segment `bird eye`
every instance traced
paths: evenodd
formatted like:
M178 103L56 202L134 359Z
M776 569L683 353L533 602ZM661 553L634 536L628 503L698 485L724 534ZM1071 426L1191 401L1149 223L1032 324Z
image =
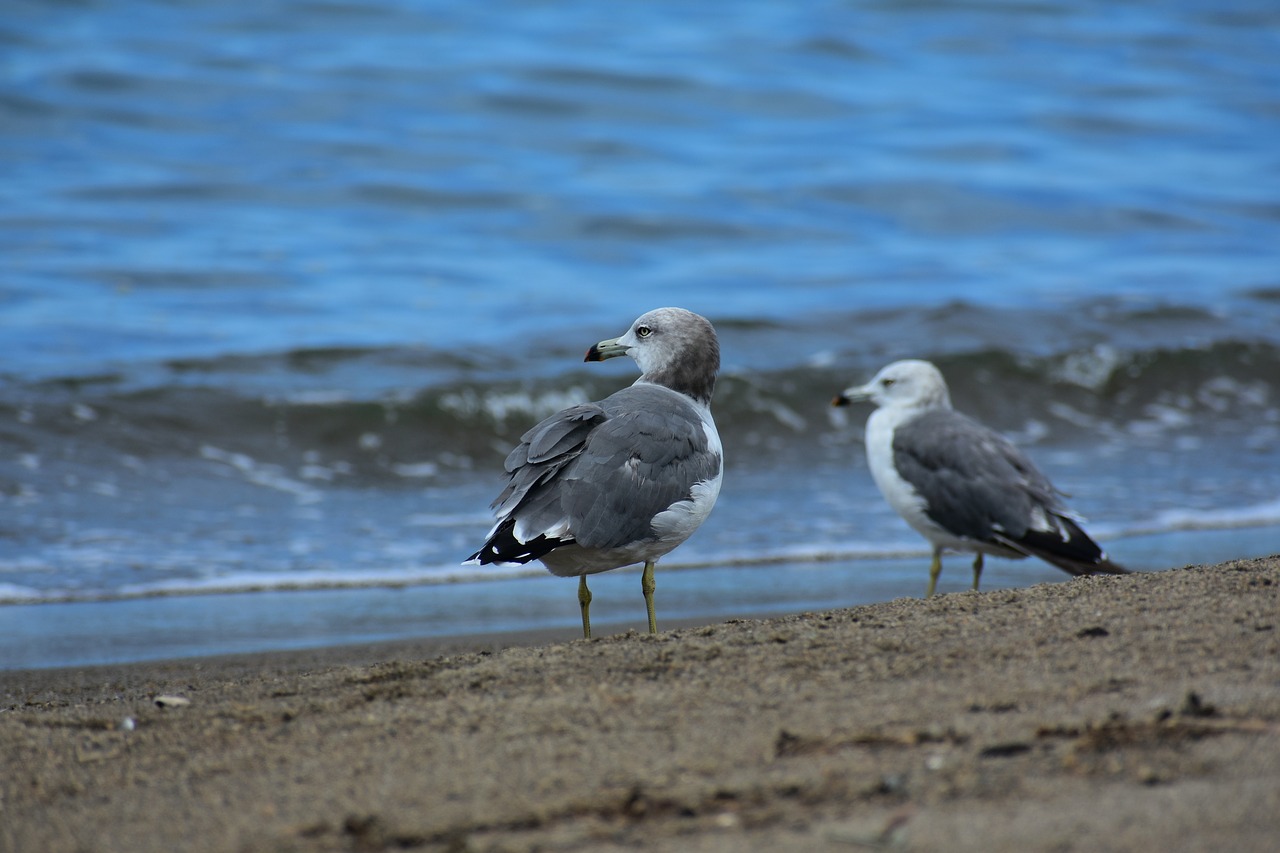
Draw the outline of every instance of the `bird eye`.
M649 326L641 326L637 327L636 332L637 336L641 338L646 338L652 334L652 330Z
M885 378L881 380L881 384L883 387L888 388L895 384L896 380L892 378Z

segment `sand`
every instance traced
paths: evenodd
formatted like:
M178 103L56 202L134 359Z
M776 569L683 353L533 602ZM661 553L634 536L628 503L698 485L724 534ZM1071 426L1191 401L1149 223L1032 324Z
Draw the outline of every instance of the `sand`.
M959 593L766 620L737 620L647 635L631 633L587 641L566 636L506 637L84 669L0 673L0 851L850 851L864 849L1011 851L1190 850L1273 851L1280 848L1280 557L1120 577L1084 578L1011 591Z

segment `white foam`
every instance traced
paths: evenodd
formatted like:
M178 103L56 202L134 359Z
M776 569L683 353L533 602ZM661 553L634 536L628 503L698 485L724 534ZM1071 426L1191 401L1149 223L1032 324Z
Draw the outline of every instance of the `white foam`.
M1016 444L1021 445L1034 445L1050 434L1050 430L1045 423L1037 419L1029 419L1020 431L1007 434L1008 438Z
M444 564L435 566L353 572L327 569L230 572L197 579L170 579L127 586L108 596L101 596L102 600L149 597L153 596L280 591L413 586L448 583L476 582L546 574L540 563L529 566L486 566L481 570L455 564Z
M1211 530L1266 526L1280 523L1280 499L1248 506L1210 510L1182 509L1167 510L1158 514L1152 521L1158 532L1182 530Z
M97 412L91 407L84 404L78 403L71 406L71 413L74 418L83 422L91 422L97 420L98 416Z
M1220 376L1209 380L1202 384L1196 394L1196 400L1207 408L1217 413L1224 413L1229 409L1233 402L1252 407L1259 408L1266 406L1270 398L1270 392L1266 384L1260 381L1249 383L1242 382L1232 377Z
M838 356L837 351L832 349L824 349L811 354L807 362L810 367L818 369L832 367L836 364Z
M0 604L29 603L37 602L47 598L45 594L38 590L13 584L0 583Z
M111 589L64 587L46 590L15 583L0 584L0 604L26 604L57 601L134 599L154 596L412 586L446 583L481 583L494 580L545 575L545 569L537 562L522 566L463 566L452 561L424 566L414 560L423 550L410 544L383 547L376 555L361 556L354 564L382 563L386 568L351 570L344 564L315 563L313 542L296 536L275 560L254 559L252 571L242 562L214 564L202 553L191 551L174 552L148 566L154 575L171 575ZM795 563L799 564L926 558L929 549L914 537L878 542L842 538L838 524L819 540L792 546L729 550L709 540L701 547L679 549L661 562L664 570ZM1090 533L1101 541L1192 531L1224 531L1238 528L1280 526L1280 499L1244 506L1209 510L1182 508L1163 511L1143 522L1121 524L1090 524ZM82 568L94 573L105 564L132 559L128 551L130 540L111 530L78 530L72 542L43 559L0 560L0 574L44 575ZM484 527L489 521L486 515L476 514L421 514L410 517L409 523L421 527ZM192 567L204 567L207 573L192 578ZM306 569L295 568L295 560L309 563Z
M1069 354L1060 366L1053 370L1051 375L1055 378L1097 392L1104 386L1120 363L1120 353L1114 348L1105 344L1098 344L1089 351Z
M472 389L446 394L439 399L439 406L463 417L472 417L483 412L499 423L503 423L511 416L542 418L571 406L589 402L589 397L580 386L572 386L566 389L532 393L525 391L491 391L481 394Z
M1280 499L1235 507L1213 509L1175 508L1159 512L1147 519L1118 524L1105 522L1091 523L1089 529L1090 535L1099 540L1108 540L1196 531L1212 532L1246 528L1280 526Z
M203 458L226 464L243 475L247 481L263 487L291 494L301 503L316 503L323 499L322 492L285 475L278 466L260 464L245 454L228 451L208 445L202 445L200 453Z
M854 560L876 560L928 556L929 550L918 542L905 540L901 542L871 544L848 541L769 549L765 551L735 552L718 552L717 556L699 559L693 554L682 560L677 552L662 561L661 566L666 569L716 567L739 565L763 565L779 563L806 563Z
M1095 418L1065 403L1054 401L1047 404L1047 410L1056 417L1078 427L1091 429L1095 427L1097 422Z
M778 400L770 399L760 395L753 390L745 401L752 410L772 416L776 421L798 433L804 432L808 424L804 417Z
M301 406L330 406L352 402L353 398L348 392L337 390L314 390L295 392L287 395L282 399L289 404Z
M406 463L393 465L392 470L396 475L406 478L427 478L434 477L439 471L439 466L433 462L420 462L418 463Z

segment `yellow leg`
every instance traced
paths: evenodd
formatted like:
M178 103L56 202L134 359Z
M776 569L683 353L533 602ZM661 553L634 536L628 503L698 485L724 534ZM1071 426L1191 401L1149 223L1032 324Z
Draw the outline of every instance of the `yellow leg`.
M592 598L591 593L587 586L585 573L580 576L580 581L578 591L578 595L581 611L584 638L589 639L591 638L589 615L589 608Z
M977 591L979 588L980 577L984 566L984 556L981 552L977 552L973 565L973 590Z
M931 597L934 593L937 581L942 569L941 560L941 548L934 548L930 569L930 576L925 598Z
M646 561L642 574L642 590L646 603L649 631L652 635L657 633L656 615L653 596L656 586L654 575L654 562Z

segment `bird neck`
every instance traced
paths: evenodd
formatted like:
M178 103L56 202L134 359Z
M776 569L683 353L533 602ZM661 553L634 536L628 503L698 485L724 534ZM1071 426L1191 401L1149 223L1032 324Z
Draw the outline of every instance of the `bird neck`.
M671 370L646 374L637 379L635 384L650 384L664 387L688 397L701 406L710 407L717 377L713 374L709 377L703 375L699 376L692 371L681 371L677 366Z

